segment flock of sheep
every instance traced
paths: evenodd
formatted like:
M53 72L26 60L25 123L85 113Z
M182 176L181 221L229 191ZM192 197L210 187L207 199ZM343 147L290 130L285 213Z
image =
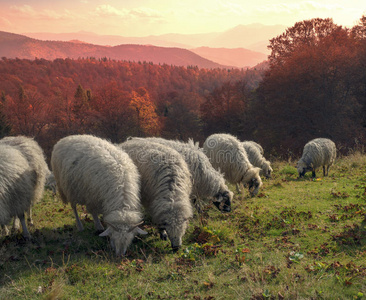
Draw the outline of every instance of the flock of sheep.
M32 224L31 209L32 205L42 198L46 181L53 181L63 202L70 203L75 215L78 230L83 230L83 226L78 216L76 205L85 205L87 210L92 216L97 230L102 231L99 236L109 236L111 244L117 255L124 255L136 234L148 234L138 226L143 222L144 216L148 215L158 229L163 240L170 240L174 252L182 245L182 238L193 215L193 207L199 210L199 201L211 201L221 212L230 212L233 195L226 183L248 186L251 197L257 195L262 185L261 175L271 178L272 169L269 161L264 158L262 146L252 141L241 142L234 136L227 134L213 134L206 139L202 148L191 140L187 142L168 140L161 138L130 138L121 144L115 145L103 139L89 135L72 135L59 140L54 146L51 157L51 172L46 163L42 149L32 138L21 136L0 139L0 223L5 234L9 233L7 226L14 217L14 226L16 230L20 220L25 238L31 238L24 218L27 211L28 222ZM336 146L330 139L318 138L306 144L301 158L298 163L298 172L300 177L310 170L315 178L315 170L322 166L325 176L336 158ZM99 219L102 214L105 228Z

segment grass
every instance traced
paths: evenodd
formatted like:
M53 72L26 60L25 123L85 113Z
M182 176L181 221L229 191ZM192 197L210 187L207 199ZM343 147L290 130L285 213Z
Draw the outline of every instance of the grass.
M20 234L0 238L0 299L231 299L366 299L366 156L356 152L348 156L340 158L330 170L328 177L322 177L321 169L316 173L319 177L313 180L309 172L304 179L298 179L294 163L281 161L273 163L274 175L272 179L264 181L264 186L257 197L249 198L247 190L243 194L235 194L231 213L221 214L211 206L206 207L201 215L194 217L184 238L184 245L177 253L173 253L168 242L161 241L156 230L148 223L143 226L149 234L135 239L124 258L115 257L106 238L102 238L95 234L93 222L83 207L78 210L86 229L82 232L77 232L72 210L47 191L43 200L34 207L35 227L31 229L33 240L26 242Z

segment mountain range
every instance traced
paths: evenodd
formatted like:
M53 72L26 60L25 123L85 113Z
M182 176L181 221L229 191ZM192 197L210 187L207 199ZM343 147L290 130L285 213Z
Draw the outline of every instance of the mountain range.
M30 33L22 35L0 31L0 57L33 59L37 57L52 60L58 58L71 58L75 59L83 57L107 58L119 60L152 62L156 64L167 64L181 66L197 66L201 68L248 68L256 66L267 59L268 51L256 51L255 49L263 50L269 44L269 40L282 32L284 26L279 25L273 26L266 26L258 24L254 24L245 26L241 25L222 33L193 34L189 35L177 34L167 34L158 36L136 37L129 37L106 35L99 35L87 32L67 33Z
M160 35L153 35L142 37L128 37L116 35L99 35L94 33L82 31L71 33L49 33L45 32L37 33L22 33L26 36L42 40L56 40L63 41L78 40L99 45L107 45L114 46L122 44L136 44L147 45L147 44L164 47L176 47L188 49L201 47L222 48L243 48L268 55L269 51L267 48L269 40L281 34L286 29L286 25L265 25L256 23L247 25L240 25L222 32L217 32L197 34L178 34L172 33Z

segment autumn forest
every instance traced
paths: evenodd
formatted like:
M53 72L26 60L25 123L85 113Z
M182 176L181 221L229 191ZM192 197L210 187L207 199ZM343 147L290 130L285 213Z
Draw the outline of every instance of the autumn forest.
M69 134L88 133L97 135L119 143L129 136L160 136L168 138L186 140L191 137L201 143L207 135L216 132L232 133L242 140L255 140L261 143L269 154L285 156L293 153L299 154L307 141L316 137L327 137L333 139L341 151L366 143L366 17L364 15L352 29L336 25L331 19L315 19L299 22L279 36L269 40L269 67L248 69L204 69L193 66L182 67L141 62L119 61L103 58L56 59L52 61L37 58L33 60L1 58L0 63L0 136L21 134L34 137L43 147L48 155L56 141Z

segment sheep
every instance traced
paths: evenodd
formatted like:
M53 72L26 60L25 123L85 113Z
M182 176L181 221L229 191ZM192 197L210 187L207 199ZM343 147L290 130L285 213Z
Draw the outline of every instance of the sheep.
M262 146L258 143L254 141L245 141L241 143L243 143L250 144L254 146L259 150L261 155L264 155L264 150Z
M19 151L24 157L28 161L29 167L33 172L32 177L33 183L32 192L29 193L32 195L30 205L27 205L27 220L29 225L33 226L32 212L31 207L43 197L44 187L48 168L45 159L44 153L42 149L36 141L32 138L27 137L23 136L17 136L13 137L5 137L0 140L0 144L9 146ZM19 220L15 214L13 226L13 230L17 230L19 227ZM26 238L30 238L30 235L28 231L22 223L23 232ZM6 233L8 229L4 228Z
M105 230L98 217L101 213L108 228L98 236L108 236L117 256L125 254L136 234L148 234L138 227L142 220L141 202L139 198L140 194L140 178L137 168L126 153L114 145L107 141L92 135L72 135L59 140L54 146L51 156L51 165L60 197L64 203L70 203L75 215L78 231L83 231L83 226L78 216L76 204L85 205L88 212L92 214L95 226L98 231Z
M157 138L144 138L146 140L168 146L174 149L182 155L190 170L192 181L192 190L191 199L194 204L199 199L209 198L213 199L213 204L222 212L231 212L231 203L233 196L233 194L226 185L225 180L222 174L213 168L208 158L194 141L190 140L186 143L179 141L169 140L161 138Z
M171 243L171 247L174 252L178 250L182 244L182 238L188 226L188 220L193 217L192 206L190 200L190 196L192 188L190 174L188 167L182 156L175 150L166 146L156 143L143 140L136 140L132 139L118 145L128 153L136 165L141 175L141 199L146 212L151 217L153 224L157 226L160 232L160 236L164 241L168 237Z
M258 144L252 141L243 141L242 144L247 154L249 160L252 165L261 169L260 171L260 175L264 174L263 175L267 178L270 178L273 171L270 162L266 160L263 156L263 148Z
M229 134L212 134L205 141L203 147L205 153L209 158L213 167L223 173L226 180L233 184L242 183L249 186L249 191L251 196L256 196L262 184L259 174L260 169L258 167L254 167L249 161L245 149L239 140L235 137Z
M297 164L297 168L299 175L299 177L303 177L307 171L312 171L312 177L315 178L316 176L315 170L322 166L323 168L323 175L328 177L328 172L330 167L334 162L336 158L336 146L334 142L329 139L325 138L317 138L308 142L304 147L302 156Z
M55 178L53 172L52 173L49 169L47 172L45 185L46 189L49 189L52 193L54 197L56 194L57 188Z

